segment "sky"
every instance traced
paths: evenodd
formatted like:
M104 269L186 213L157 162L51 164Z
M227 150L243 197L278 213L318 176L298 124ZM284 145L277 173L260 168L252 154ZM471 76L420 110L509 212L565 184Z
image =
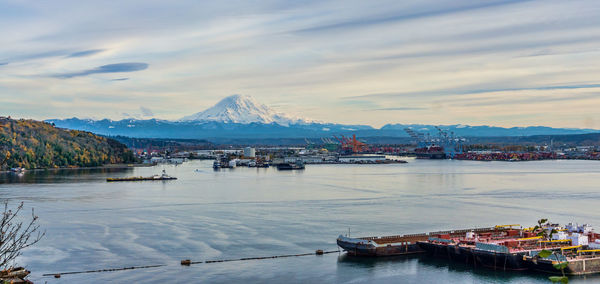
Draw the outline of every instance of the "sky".
M184 1L38 1L0 0L0 115L38 119L78 117L121 119L125 117L175 119L201 111L232 94L248 95L280 112L328 122L381 126L388 123L456 124L508 126L542 125L555 127L600 128L600 1L509 1L505 0L449 1L310 1Z

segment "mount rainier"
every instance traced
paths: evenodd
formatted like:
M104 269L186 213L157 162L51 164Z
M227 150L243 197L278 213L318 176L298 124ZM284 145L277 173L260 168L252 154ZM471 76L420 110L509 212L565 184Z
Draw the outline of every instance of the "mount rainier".
M361 137L408 137L403 129L408 128L424 133L437 134L437 130L432 125L412 124L388 124L378 129L365 125L348 125L320 122L303 118L293 117L276 111L248 96L240 95L232 95L223 99L213 106L203 111L187 116L175 121L155 119L124 119L117 121L106 119L99 120L72 118L64 119L50 119L45 121L54 123L57 127L88 131L101 135L149 138L207 139L215 141L226 139L244 139L248 138L257 139L280 138L316 138L355 134ZM471 126L461 124L440 126L445 130L460 136L471 137L549 135L594 133L599 130L583 129L554 128L541 126L519 127L506 128L490 126Z

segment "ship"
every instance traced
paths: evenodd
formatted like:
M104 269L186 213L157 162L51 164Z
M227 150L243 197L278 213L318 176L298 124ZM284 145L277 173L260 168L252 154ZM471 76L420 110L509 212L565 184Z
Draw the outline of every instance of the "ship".
M141 177L143 176L135 177L115 178L107 178L107 182L111 182L130 181L147 181L168 180L175 180L178 178L167 175L165 170L163 170L162 175L155 175L148 177Z
M305 166L303 162L299 160L294 163L280 163L276 165L278 170L301 170L305 169Z
M415 154L417 159L444 159L446 158L446 154L443 147L436 145L428 145L428 146L417 148L415 150Z

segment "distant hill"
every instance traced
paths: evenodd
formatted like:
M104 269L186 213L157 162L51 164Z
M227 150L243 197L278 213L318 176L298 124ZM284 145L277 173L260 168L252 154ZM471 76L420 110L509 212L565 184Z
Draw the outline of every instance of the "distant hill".
M48 123L31 120L16 120L0 116L0 168L4 169L16 167L21 167L29 169L40 168L73 167L87 167L115 163L130 163L136 161L133 155L125 145L115 140L103 137L85 131L59 129Z
M58 119L45 120L50 123L54 123L58 127L87 131L106 136L123 136L143 138L198 139L205 139L215 143L226 143L233 140L275 139L316 138L356 134L358 138L371 137L409 137L404 129L409 128L420 133L435 136L439 135L437 129L432 125L406 124L399 124L387 125L379 129L364 125L348 125L325 123L313 123L291 124L286 126L275 123L260 123L254 122L245 124L239 123L212 121L172 121L152 119L146 120L127 119L116 121L106 119L98 120L71 118L62 120ZM592 133L600 131L591 129L574 129L545 127L541 126L507 128L487 126L443 125L439 127L448 132L453 132L456 136L469 137L515 137L537 135L566 135Z
M410 124L388 124L378 129L367 125L349 125L321 122L279 113L248 96L234 95L225 98L208 109L175 121L152 119L143 120L137 119L125 119L116 121L107 119L96 120L75 118L63 119L51 119L46 121L63 128L87 131L106 136L124 136L141 138L206 139L216 143L228 143L232 141L247 140L295 139L330 137L334 135L348 135L355 134L359 137L410 137L405 131L406 127L424 135L438 136L438 130L432 125ZM473 126L457 124L458 125L443 125L439 127L448 132L453 132L456 136L469 137L515 136L581 134L599 132L599 130L589 129L555 128L540 126L518 127L507 128L490 126Z
M170 149L174 151L193 150L214 148L214 144L211 143L206 140L194 139L178 139L156 138L138 138L122 136L112 136L108 138L110 138L118 141L124 144L129 148L136 149Z
M551 144L557 147L562 146L600 146L600 133L590 133L588 134L556 135L539 135L516 137L481 137L468 139L470 144L492 144L515 145L549 145Z

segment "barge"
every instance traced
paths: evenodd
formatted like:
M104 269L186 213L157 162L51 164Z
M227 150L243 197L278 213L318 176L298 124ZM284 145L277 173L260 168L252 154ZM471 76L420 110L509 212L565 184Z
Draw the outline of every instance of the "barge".
M483 233L467 232L463 237L455 237L447 235L430 236L427 240L416 243L430 255L447 258L451 260L499 270L533 270L550 273L563 273L554 266L558 263L566 262L565 274L576 275L594 273L600 273L600 255L596 257L596 252L600 252L600 234L595 233L590 225L576 226L570 224L565 227L561 227L556 224L547 224L541 227L513 229L512 227L502 232ZM552 256L545 258L541 258L537 255L546 250ZM579 249L577 254L570 252L574 249ZM588 243L591 239L592 243Z
M367 237L353 238L341 235L337 239L337 243L348 255L372 257L391 256L415 254L424 254L434 257L438 257L479 267L484 267L499 270L514 270L518 271L531 270L555 274L564 273L558 268L558 264L562 265L565 275L576 275L600 273L600 234L594 232L592 227L586 224L581 226L570 224L564 227L549 223L545 224L529 228L522 228L519 224L507 225L501 225L493 227L434 232L419 234L377 237Z
M337 239L337 245L350 255L361 256L392 256L412 254L425 253L425 249L418 245L418 241L425 241L434 236L444 235L461 236L468 232L479 232L484 233L502 231L506 228L496 227L478 228L458 230L433 232L428 233L375 237L367 237L353 238L341 235Z
M148 181L169 180L175 180L178 178L170 176L166 174L165 170L164 169L162 175L155 175L148 177L141 177L143 176L135 177L114 178L106 178L107 182L111 182L130 181Z

